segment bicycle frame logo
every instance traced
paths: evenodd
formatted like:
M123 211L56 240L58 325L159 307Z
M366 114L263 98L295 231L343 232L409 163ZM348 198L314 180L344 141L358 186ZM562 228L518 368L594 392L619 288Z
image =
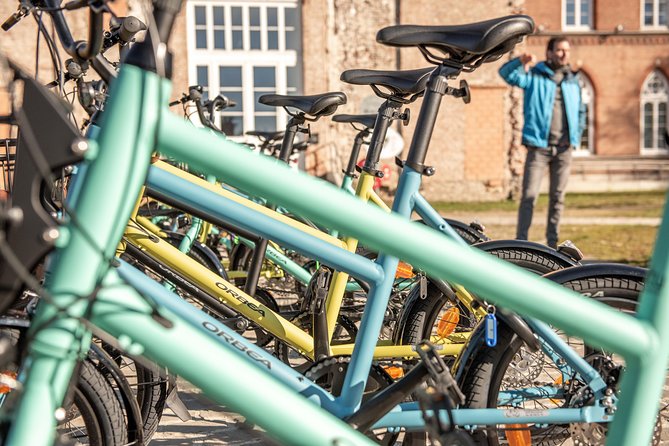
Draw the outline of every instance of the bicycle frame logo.
M264 310L256 305L250 302L242 295L238 293L233 289L229 287L225 284L220 282L215 282L216 286L225 292L233 296L237 300L245 305L252 310L257 312L264 318L266 314Z
M216 336L221 338L229 344L245 354L249 357L257 362L261 363L266 367L271 370L271 362L261 357L255 352L251 350L241 342L235 339L230 335L214 324L208 321L203 321L202 325L205 329L215 334Z

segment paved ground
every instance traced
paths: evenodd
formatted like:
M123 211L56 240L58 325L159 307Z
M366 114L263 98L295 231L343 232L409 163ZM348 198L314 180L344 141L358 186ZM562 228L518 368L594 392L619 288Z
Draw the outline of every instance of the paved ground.
M227 445L272 445L276 444L267 439L260 430L246 423L243 417L228 411L222 406L213 403L203 396L199 390L183 380L179 380L180 397L189 410L192 419L186 422L182 421L168 409L163 416L158 431L150 443L154 446Z

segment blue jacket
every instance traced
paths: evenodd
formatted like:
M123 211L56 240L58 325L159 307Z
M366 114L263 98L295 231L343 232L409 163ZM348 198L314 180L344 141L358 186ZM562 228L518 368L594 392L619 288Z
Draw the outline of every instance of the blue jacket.
M518 57L504 64L498 72L506 82L513 86L521 87L524 91L524 109L523 144L541 148L547 148L556 89L557 85L552 79L554 71L547 66L545 62L540 62L526 73ZM570 144L576 147L580 146L581 135L585 124L585 110L581 100L581 93L577 75L570 72L560 84L566 113Z

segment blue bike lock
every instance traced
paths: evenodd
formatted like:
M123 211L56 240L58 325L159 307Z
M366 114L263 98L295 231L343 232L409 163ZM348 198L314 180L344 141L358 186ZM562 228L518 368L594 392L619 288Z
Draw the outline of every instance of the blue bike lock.
M485 333L485 342L488 347L492 347L496 346L497 342L497 320L495 314L495 306L488 306L487 311L488 314L485 317L484 325Z

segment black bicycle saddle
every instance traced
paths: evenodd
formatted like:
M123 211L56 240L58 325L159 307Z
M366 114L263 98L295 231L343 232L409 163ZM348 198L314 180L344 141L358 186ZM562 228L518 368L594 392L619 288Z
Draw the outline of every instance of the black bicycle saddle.
M405 97L414 95L423 92L429 79L429 74L435 69L431 67L421 69L394 71L388 71L368 70L362 69L346 70L341 74L340 79L344 82L357 85L368 85L381 86L391 90L394 96Z
M356 124L360 124L367 129L373 129L375 124L376 118L375 114L354 115L346 114L342 114L336 115L332 118L333 121L338 122Z
M428 48L435 49L443 53L442 61L446 59L463 65L478 64L495 60L508 51L525 36L533 32L534 28L534 22L529 16L521 15L514 15L463 25L441 26L401 25L387 27L379 31L376 36L377 42L391 46L402 47L416 46L424 49ZM435 62L440 59L436 57Z
M269 106L282 107L289 107L297 109L315 118L332 114L336 111L337 107L346 103L347 99L345 94L341 92L330 92L316 95L304 96L292 96L273 94L262 95L258 100L261 103Z

